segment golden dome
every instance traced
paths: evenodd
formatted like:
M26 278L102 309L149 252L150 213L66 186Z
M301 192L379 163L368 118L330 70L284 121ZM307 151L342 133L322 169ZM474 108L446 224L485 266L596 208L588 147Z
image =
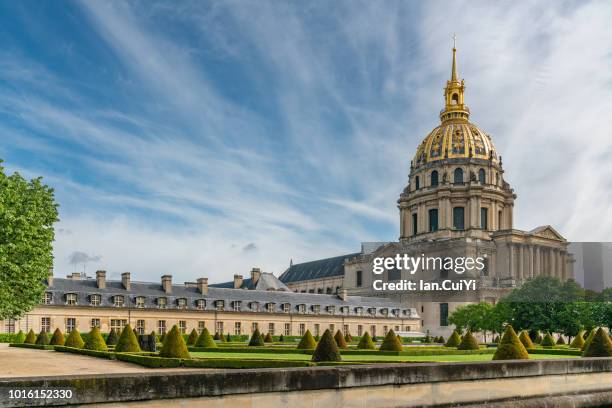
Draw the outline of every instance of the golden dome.
M490 159L497 164L498 157L494 146L489 135L484 132L475 125L467 121L446 121L431 131L421 143L417 149L413 164L415 166L420 166L433 161L456 158L476 158L488 160Z

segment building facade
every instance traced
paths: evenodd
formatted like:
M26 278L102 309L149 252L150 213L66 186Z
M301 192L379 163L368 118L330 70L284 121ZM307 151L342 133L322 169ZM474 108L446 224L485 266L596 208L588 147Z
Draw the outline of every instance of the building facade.
M416 310L403 307L393 300L376 297L348 296L345 290L331 295L292 292L272 274L254 268L248 280L237 274L232 282L209 285L206 277L179 285L173 284L171 275L163 275L159 283L131 282L130 273L123 273L121 281L106 281L106 271L97 271L95 279L85 278L78 273L62 278L49 277L42 304L17 321L6 320L0 323L2 332L16 332L20 330L53 331L56 327L66 333L75 328L86 333L96 326L103 332L122 329L128 323L141 334L153 332L163 334L176 325L184 334L196 329L199 333L206 327L210 332L237 335L250 335L258 328L260 332L281 335L301 336L309 329L313 335L321 335L326 329L359 335L367 331L374 335L384 335L390 328L399 331L420 331L420 318Z
M439 113L440 124L429 133L419 145L410 166L409 179L398 200L400 237L397 241L380 245L375 249L332 259L342 259L342 266L335 269L335 278L342 281L342 288L355 295L374 296L382 294L372 288L373 279L372 260L377 257L392 257L398 254L406 254L412 257L483 257L485 268L477 273L467 273L460 278L474 278L478 284L477 290L468 294L396 293L382 293L409 307L415 308L421 316L422 328L436 335L448 336L453 330L448 323L448 316L456 307L472 302L486 301L493 304L512 289L539 275L554 276L562 280L573 279L573 258L568 249L568 241L550 226L546 225L527 231L515 230L513 219L514 202L517 197L513 189L504 178L502 159L488 134L470 121L470 111L465 102L465 81L459 79L457 72L456 49L453 47L451 75L444 90L444 109ZM279 277L290 289L299 291L316 285L319 277L315 267L308 273L308 265L317 265L315 261L291 266ZM407 271L391 270L384 273L383 280L389 282L411 279ZM428 277L432 282L453 278L451 271L441 268Z

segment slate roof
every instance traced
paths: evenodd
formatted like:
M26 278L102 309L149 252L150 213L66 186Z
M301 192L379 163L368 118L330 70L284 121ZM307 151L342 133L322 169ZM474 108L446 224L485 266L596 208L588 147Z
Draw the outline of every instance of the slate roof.
M281 290L290 291L290 289L283 283L271 273L263 272L255 284L254 285L251 278L243 279L241 289L256 290ZM209 287L226 288L234 288L234 281L225 282L216 284L210 284Z
M344 275L344 263L345 259L354 257L361 254L360 252L349 254L292 265L278 278L285 284L296 282L327 278Z
M407 318L418 318L417 310L408 308L387 298L373 297L348 296L346 302L334 295L303 293L295 293L290 291L258 290L248 290L209 286L207 294L200 294L197 287L181 285L173 285L171 294L165 294L160 283L132 282L129 292L123 288L121 281L112 281L106 280L106 289L98 289L95 279L76 279L54 278L52 287L48 287L46 291L52 294L52 305L70 307L66 303L66 294L77 294L77 306L90 306L90 295L97 294L101 296L100 307L115 307L113 297L119 295L124 296L125 304L122 308L135 308L135 298L141 296L145 298L145 308L158 309L157 298L167 298L167 310L178 310L177 299L182 298L186 299L187 310L197 310L196 301L202 299L206 301L205 310L215 310L217 301L224 301L224 310L231 311L233 302L241 301L241 312L260 312L266 310L266 304L274 303L274 312L283 313L282 304L289 304L291 313L297 313L299 305L305 305L307 314L313 314L313 306L320 305L321 314L330 315L326 311L327 306L334 306L334 315L342 315L340 307L345 306L349 307L348 315L358 315L356 308L363 307L363 316L384 316L383 312L386 308L389 317L393 317L393 310L400 310L398 317ZM375 315L367 313L370 308L374 309Z

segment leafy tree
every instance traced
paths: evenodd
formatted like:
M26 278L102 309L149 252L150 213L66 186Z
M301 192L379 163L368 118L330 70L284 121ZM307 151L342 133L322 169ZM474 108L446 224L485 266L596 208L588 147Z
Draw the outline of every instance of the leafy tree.
M298 345L297 344L297 349L313 349L317 346L315 345L317 344L309 330L306 330L305 334L302 337Z
M40 177L27 182L18 172L9 176L5 174L0 159L0 319L19 317L39 304L45 288L43 281L48 275L53 263L52 244L54 237L53 224L58 221L58 211L54 196L53 189L43 184Z
M195 344L197 348L198 347L213 348L219 347L217 345L210 334L207 328L204 328L202 332L199 336Z
M326 329L323 335L318 343L316 348L312 356L311 361L315 362L336 361L341 361L342 359L338 348L336 342L333 337L329 329Z
M375 349L375 345L371 337L367 331L366 331L362 337L361 338L357 346L358 349Z
M161 350L159 354L160 357L173 358L180 358L189 359L190 355L183 337L177 325L174 325L166 337L165 341Z
M497 327L496 323L497 319L494 315L494 307L490 304L486 302L479 302L481 303L467 305L458 307L449 317L449 322L457 327L459 331L468 330L472 332L483 332L485 340L486 342L486 331L495 331Z

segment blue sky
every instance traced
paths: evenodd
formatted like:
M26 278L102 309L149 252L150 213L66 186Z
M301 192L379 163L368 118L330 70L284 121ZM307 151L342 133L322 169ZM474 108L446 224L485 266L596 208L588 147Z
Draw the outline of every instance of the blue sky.
M113 278L128 270L139 280L156 280L165 272L181 281L206 276L218 282L256 266L280 274L292 258L297 262L356 251L361 241L397 239L398 231L397 199L407 180L410 160L418 143L438 122L444 84L449 74L453 32L458 36L459 73L467 82L466 100L474 122L490 134L503 157L507 178L518 193L514 224L523 230L550 223L570 240L610 240L612 236L612 181L610 118L612 107L612 7L609 2L357 2L198 2L119 1L47 2L0 2L0 155L8 171L19 171L28 177L41 176L56 189L61 215L55 247L55 274L106 269Z

